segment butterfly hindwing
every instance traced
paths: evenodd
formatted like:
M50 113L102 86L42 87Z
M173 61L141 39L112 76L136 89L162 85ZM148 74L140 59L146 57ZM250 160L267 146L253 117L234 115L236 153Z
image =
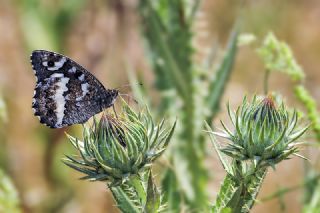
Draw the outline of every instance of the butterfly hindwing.
M106 108L111 106L118 95L118 90L108 90L89 72L81 66L69 58L60 54L43 50L37 50L32 52L31 59L31 63L37 79L34 97L32 106L36 115L39 116L40 122L45 124L53 128L59 128L70 125L85 122L91 117Z

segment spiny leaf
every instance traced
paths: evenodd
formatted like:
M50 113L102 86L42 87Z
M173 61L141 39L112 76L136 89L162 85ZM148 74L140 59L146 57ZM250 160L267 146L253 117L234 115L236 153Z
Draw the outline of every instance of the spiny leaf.
M175 176L175 175L174 171L169 168L170 169L166 170L162 180L162 185L165 190L164 191L164 195L163 202L166 203L167 207L167 212L178 213L182 212L180 210L181 207L179 206L181 202L181 198L182 196L177 187L176 187L178 183L177 184L177 179Z
M209 96L207 99L208 104L210 111L211 109L211 114L208 118L207 121L209 121L215 116L219 109L219 106L222 95L226 84L232 71L235 60L237 49L238 28L239 27L235 26L233 31L231 34L228 44L227 51L223 60L221 64L216 73L215 79L211 83L209 87Z
M224 180L221 186L214 205L213 204L212 211L213 213L217 213L222 212L222 210L226 208L226 207L236 190L236 188L232 179L230 175L227 175Z
M79 167L75 165L74 164L67 161L63 161L63 163L72 168L80 172L90 175L92 175L92 176L96 174L95 170L90 169L83 167Z
M230 170L228 162L224 159L224 158L221 152L220 153L220 148L219 148L215 138L213 134L209 132L209 134L210 138L215 150L218 155L219 159L222 164L224 169L229 173L231 172L231 168ZM212 130L208 123L206 122L205 121L205 126L207 130L212 132Z
M22 212L20 205L19 197L17 191L10 178L1 170L0 171L0 210L1 212L20 213Z
M289 143L290 143L296 140L300 137L307 131L310 126L308 126L302 129L297 131L298 132L292 133L292 134L290 138Z
M147 198L145 208L145 212L150 213L157 213L160 205L160 195L155 184L154 185L152 174L150 170L149 175L147 189Z
M166 147L167 147L168 144L171 139L174 132L176 126L177 120L176 120L173 125L166 137L166 139L163 146Z
M110 189L117 203L117 207L124 213L140 213L141 211L134 203L128 195L119 187L110 187Z

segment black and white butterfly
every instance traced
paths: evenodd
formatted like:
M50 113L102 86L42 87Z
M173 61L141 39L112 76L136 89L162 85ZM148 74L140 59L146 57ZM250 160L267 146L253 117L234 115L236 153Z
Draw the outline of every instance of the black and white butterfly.
M84 123L91 117L96 114L113 105L115 100L119 96L119 91L115 89L107 89L89 72L81 66L66 56L54 52L43 50L34 50L31 55L31 62L36 78L36 85L32 105L35 115L39 117L40 122L52 128L59 128L70 125Z

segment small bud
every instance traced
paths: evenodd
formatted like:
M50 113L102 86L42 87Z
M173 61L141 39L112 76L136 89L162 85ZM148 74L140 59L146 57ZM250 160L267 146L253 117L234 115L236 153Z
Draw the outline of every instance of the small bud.
M175 124L169 129L165 129L162 121L159 125L155 125L149 112L147 111L137 114L122 100L122 106L123 112L118 118L111 114L105 115L98 121L95 120L91 127L84 127L83 132L84 137L83 141L68 135L70 141L80 154L77 159L69 156L65 159L64 164L87 175L81 179L88 179L92 181L106 181L111 185L116 185L125 182L132 175L137 175L142 171L150 167L154 160L163 153L167 146L175 128Z
M228 146L222 149L224 153L233 158L240 161L247 160L251 160L256 165L262 166L260 165L268 166L273 165L285 159L290 155L298 152L298 148L295 145L295 141L305 132L307 128L298 129L297 125L298 119L295 111L290 116L283 103L278 107L272 96L267 96L261 100L255 96L250 104L245 97L242 104L238 109L235 114L230 112L230 109L228 109L231 120L234 126L234 131L231 131L222 123L225 130L224 133L216 133L216 135L222 136L232 141L228 145Z

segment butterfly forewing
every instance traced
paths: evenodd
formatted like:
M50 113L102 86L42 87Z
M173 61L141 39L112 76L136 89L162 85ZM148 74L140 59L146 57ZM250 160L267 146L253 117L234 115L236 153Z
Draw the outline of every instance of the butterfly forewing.
M118 90L107 90L94 76L81 66L69 58L60 54L43 50L37 50L32 52L31 59L31 63L37 79L32 106L36 116L39 116L40 122L45 124L53 128L59 128L70 125L85 122L91 117L106 108L111 106L118 95Z

